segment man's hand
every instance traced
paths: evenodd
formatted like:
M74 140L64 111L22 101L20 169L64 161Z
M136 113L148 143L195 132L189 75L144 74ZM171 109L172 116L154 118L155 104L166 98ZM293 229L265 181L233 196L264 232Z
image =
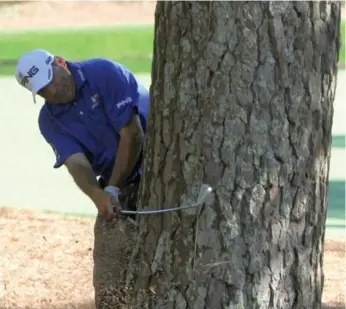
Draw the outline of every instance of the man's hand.
M111 221L118 218L120 213L120 204L117 196L114 195L110 193L106 192L101 189L97 189L99 190L95 190L92 196L92 199L100 213L104 216L107 221Z

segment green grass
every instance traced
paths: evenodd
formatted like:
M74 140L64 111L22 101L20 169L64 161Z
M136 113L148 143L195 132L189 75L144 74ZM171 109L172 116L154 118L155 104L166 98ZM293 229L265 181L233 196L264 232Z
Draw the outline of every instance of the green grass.
M334 181L330 180L329 183L329 189L328 200L329 204L328 209L328 218L331 219L340 219L345 220L345 181Z
M82 60L94 57L107 57L118 61L122 63L135 73L143 73L151 71L151 65L153 50L154 30L154 26L142 26L140 27L123 27L119 28L60 30L16 32L0 32L0 75L12 75L13 73L16 59L26 52L33 49L40 48L47 49L56 55L60 55L70 60ZM340 66L344 68L345 62L345 22L341 21L341 33L342 41L339 60Z
M0 74L13 74L15 60L24 53L30 50L40 48L46 49L56 55L60 55L69 60L82 60L94 57L107 57L121 62L135 72L150 72L153 49L154 30L153 26L144 26L140 28L122 28L92 29L49 31L33 32L35 31L24 32L0 33L0 62L3 63L9 60L13 60L7 65L0 65Z
M345 146L345 140L346 136L344 135L333 135L332 138L332 147L335 148L343 148L344 150Z

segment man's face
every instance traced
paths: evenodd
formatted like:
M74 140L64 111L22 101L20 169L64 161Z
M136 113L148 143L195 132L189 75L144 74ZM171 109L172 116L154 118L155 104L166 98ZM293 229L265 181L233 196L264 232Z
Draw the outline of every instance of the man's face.
M65 61L61 58L56 58L56 59L52 66L53 70L53 80L46 86L37 93L42 97L50 102L55 103L70 103L74 99L75 95L75 83L73 77L71 73L68 69Z

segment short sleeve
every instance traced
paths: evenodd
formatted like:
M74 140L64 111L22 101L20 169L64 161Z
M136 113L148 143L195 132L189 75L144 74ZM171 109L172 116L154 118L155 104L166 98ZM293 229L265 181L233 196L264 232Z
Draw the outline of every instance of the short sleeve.
M62 132L61 133L55 123L50 120L49 117L46 117L45 113L41 111L39 119L39 128L43 137L44 137L46 141L52 148L54 152L56 157L56 161L53 167L58 168L72 155L79 153L84 153L83 148L77 141L68 135Z
M103 63L104 68L99 75L100 86L102 90L105 111L114 129L119 133L123 127L125 127L131 120L134 112L138 112L138 101L139 97L138 84L133 74L124 67L111 61Z

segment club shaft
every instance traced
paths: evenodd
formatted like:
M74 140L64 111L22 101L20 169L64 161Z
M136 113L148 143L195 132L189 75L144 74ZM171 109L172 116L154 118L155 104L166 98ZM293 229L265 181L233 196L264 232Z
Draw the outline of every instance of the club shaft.
M170 212L182 210L186 209L193 208L197 207L199 204L195 204L186 206L172 208L166 209L148 210L139 211L121 210L120 213L123 214L130 214L141 215L154 214L158 214Z

